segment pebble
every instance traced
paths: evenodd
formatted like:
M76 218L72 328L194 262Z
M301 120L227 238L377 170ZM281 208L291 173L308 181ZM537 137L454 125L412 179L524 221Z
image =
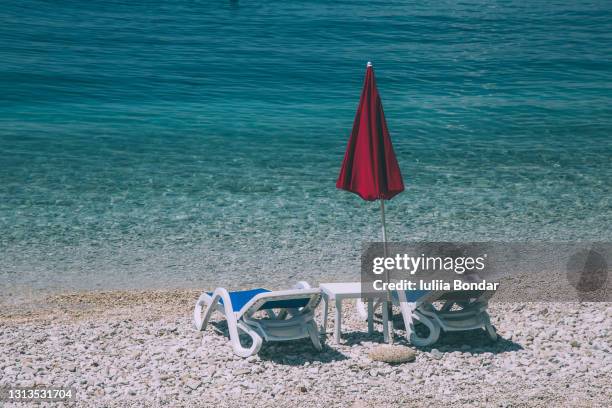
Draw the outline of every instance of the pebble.
M374 361L384 362L391 364L397 364L416 361L416 353L410 348L403 346L383 345L379 345L369 352L369 358Z
M203 382L192 379L185 381L185 385L189 388L193 390L195 390L203 384L201 383Z

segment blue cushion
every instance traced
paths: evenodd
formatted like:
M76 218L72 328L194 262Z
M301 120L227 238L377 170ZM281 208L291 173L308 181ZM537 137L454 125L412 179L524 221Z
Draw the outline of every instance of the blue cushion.
M258 288L249 290L229 292L230 299L232 303L232 308L234 312L237 312L253 298L258 294L270 292L271 291L263 288ZM260 310L279 308L300 308L306 306L310 300L310 297L301 299L279 300L272 300L268 301L261 306ZM209 297L213 295L213 292L208 292ZM223 305L223 299L219 300Z
M269 290L262 288L240 291L229 292L230 299L232 303L232 308L234 312L238 311L254 297L261 293L270 292ZM212 296L213 292L208 292L209 296ZM223 304L223 300L221 298L220 303Z
M410 302L415 302L417 301L430 292L431 291L423 290L406 290L405 292L407 301ZM397 291L393 291L393 296L398 299L398 295Z

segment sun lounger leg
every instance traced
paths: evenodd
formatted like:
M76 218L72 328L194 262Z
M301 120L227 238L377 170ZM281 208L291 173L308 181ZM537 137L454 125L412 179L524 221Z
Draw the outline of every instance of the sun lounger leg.
M497 341L498 337L498 336L495 329L492 325L488 316L486 316L485 329L485 330L489 336L492 341Z
M311 320L307 325L307 330L309 334L311 340L315 348L320 351L322 350L322 345L320 339L320 334L316 326L315 320Z
M368 334L371 335L373 334L374 326L373 327L374 314L373 299L368 299L367 302L367 316Z
M328 316L329 302L327 296L323 296L323 316L321 329L321 333L326 334L326 329L328 320Z
M411 342L411 336L414 331L414 327L412 315L415 305L413 302L400 302L400 308L402 315L403 320L406 334L406 339Z
M211 297L206 294L202 294L196 303L194 310L193 320L194 326L196 330L201 331L205 330L208 322L212 313L215 309L215 304L218 300L218 296L213 302L213 297ZM206 311L202 317L202 312L204 307L206 307Z
M234 350L235 354L241 357L248 357L258 353L262 345L263 341L262 337L260 335L247 325L241 322L237 323L234 318L234 324L235 330L230 329L230 341ZM249 336L253 340L251 346L247 348L242 346L240 341L239 332L243 332ZM228 327L230 326L230 322L228 319Z
M410 337L410 342L414 345L420 347L425 347L434 344L439 338L440 332L440 328L439 324L435 321L415 311L412 315L414 320L415 317L420 323L425 325L429 330L429 335L426 337L419 337L415 330L412 330Z
M389 315L389 311L388 302L384 301L385 302L382 302L383 311L382 309L383 323L383 338L385 343L389 343L389 344L393 342L393 340L390 335L389 325L392 324L392 320L389 320L393 317Z
M341 340L341 324L342 314L341 310L342 308L342 304L341 299L336 299L335 302L335 309L334 307L335 314L334 339L336 343L336 344L340 344Z
M217 302L219 298L223 298L223 308L228 327L230 342L234 351L238 356L247 357L257 353L261 347L263 340L256 332L245 324L237 321L233 308L229 294L224 288L218 288L213 294L213 300L211 304L213 305ZM240 342L239 330L252 337L252 345L248 348L243 347Z

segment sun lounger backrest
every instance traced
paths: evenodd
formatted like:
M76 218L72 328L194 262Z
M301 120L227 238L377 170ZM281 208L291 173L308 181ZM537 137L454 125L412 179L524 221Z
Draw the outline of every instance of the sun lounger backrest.
M474 301L472 302L481 301L488 301L496 291L474 290L470 290L468 291L459 291L445 292L440 296L438 300L447 301Z
M314 310L320 301L321 297L319 289L299 289L295 290L291 290L262 293L256 296L247 304L242 308L241 313L248 316L260 310L273 309L277 308L286 309L298 309L302 308L303 311L309 310Z
M270 309L274 309L279 308L288 309L292 308L297 309L304 307L310 302L310 298L304 298L300 299L276 300L266 301L259 309L263 310Z
M427 303L432 303L436 301L446 301L450 300L455 301L488 300L494 293L494 291L475 290L473 291L405 291L407 300L408 302ZM393 293L396 298L398 293Z
M406 290L405 293L406 297L406 301L410 302L419 303L429 303L433 302L439 298L444 292L429 291L417 290ZM393 294L394 298L401 300L399 293L395 291Z

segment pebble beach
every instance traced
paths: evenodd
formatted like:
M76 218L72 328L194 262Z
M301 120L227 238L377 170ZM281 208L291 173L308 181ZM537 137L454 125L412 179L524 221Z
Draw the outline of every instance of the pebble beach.
M612 2L549 2L506 1L420 2L355 1L329 2L228 1L66 2L3 0L0 33L0 261L0 408L29 406L104 407L326 407L612 407L612 230L610 226L612 187ZM371 245L380 239L387 242L382 253L389 259L388 246L432 244L451 253L451 267L423 268L461 275L475 285L501 285L468 289L496 289L488 310L499 337L495 342L482 330L446 333L431 347L416 347L407 342L400 315L394 321L395 349L384 344L379 315L371 335L352 298L344 303L341 342L333 341L334 312L330 313L322 350L316 350L309 339L264 344L257 356L238 358L229 344L227 323L216 313L204 331L196 331L192 322L194 304L203 290L286 289L303 280L315 286L324 282L363 282ZM71 401L7 401L9 388L71 389ZM396 273L413 276L430 257L420 250L410 254L412 270L393 266ZM469 265L483 259L482 282ZM451 290L441 286L418 287L426 291ZM463 244L479 247L475 259ZM322 322L323 306L315 310L317 322ZM493 256L494 246L509 259Z
M417 356L412 362L395 365L371 361L367 354L382 343L381 332L369 337L366 323L359 320L352 303L345 303L342 344L333 344L330 324L324 350L318 353L307 340L281 343L265 343L258 355L245 359L235 356L228 342L226 326L217 314L205 332L194 331L191 322L192 306L199 292L187 290L88 292L50 296L42 303L30 308L3 306L0 316L0 386L50 385L71 387L76 390L76 398L69 406L121 407L125 406L234 407L344 406L365 407L442 405L515 407L520 406L605 407L612 397L612 344L611 340L612 302L520 303L499 302L490 304L490 314L500 336L498 342L492 342L480 331L445 334L433 348L413 349ZM401 329L396 329L396 344L405 344Z

